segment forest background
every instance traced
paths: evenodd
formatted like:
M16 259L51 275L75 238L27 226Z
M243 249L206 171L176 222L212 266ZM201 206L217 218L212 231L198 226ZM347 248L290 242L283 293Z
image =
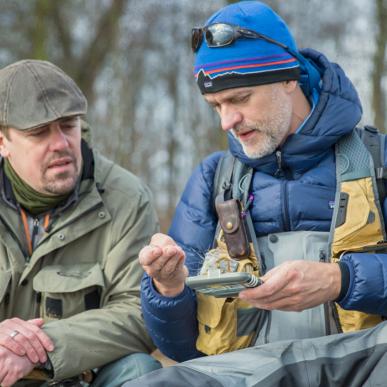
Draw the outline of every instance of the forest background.
M138 175L152 189L163 231L167 230L179 197L190 174L203 157L214 151L228 147L226 137L219 128L219 122L215 114L204 102L193 80L192 71L193 55L190 48L190 33L193 26L203 25L212 12L233 1L216 0L0 0L0 68L19 59L32 58L52 61L73 77L90 101L87 119L91 126L91 144L114 161ZM274 8L289 24L300 48L309 47L322 51L332 61L340 64L356 86L363 104L364 114L361 124L373 124L383 131L387 130L386 109L387 77L386 53L387 31L387 0L266 0L267 4Z

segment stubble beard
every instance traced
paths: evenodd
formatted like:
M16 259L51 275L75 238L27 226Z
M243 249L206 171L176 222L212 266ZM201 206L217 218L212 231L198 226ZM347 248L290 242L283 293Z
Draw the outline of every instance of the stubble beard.
M64 195L69 193L73 191L77 183L78 178L80 174L80 168L78 165L75 156L71 153L67 152L56 156L58 158L64 156L70 156L72 160L72 164L73 170L68 172L58 173L54 175L50 175L48 165L51 160L48 161L42 168L42 183L44 191L49 194L56 196L57 195Z
M271 97L272 107L275 103L275 109L271 109L271 112L268 112L267 116L259 121L255 122L244 122L238 125L232 130L232 134L234 135L241 145L245 154L250 158L257 159L273 153L283 141L290 129L292 114L292 106L289 100L280 97L277 89L274 89ZM238 136L238 132L246 132L252 130L257 131L260 135L250 141L242 142Z
M56 175L54 178L45 179L44 184L44 190L49 194L57 196L58 195L64 195L70 193L75 187L77 180L78 176L66 173Z

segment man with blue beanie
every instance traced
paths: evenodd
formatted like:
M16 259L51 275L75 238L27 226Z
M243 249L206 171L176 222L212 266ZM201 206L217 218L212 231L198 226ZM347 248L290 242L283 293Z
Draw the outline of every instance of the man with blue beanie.
M363 112L356 90L341 68L313 49L299 50L285 22L266 5L257 1L244 1L226 6L212 16L205 25L192 31L192 48L195 54L194 76L204 98L219 114L222 129L228 133L229 152L212 154L194 171L178 204L169 235L156 234L140 254L140 262L147 274L142 281L142 308L147 327L155 343L163 353L175 360L182 361L206 355L220 354L255 345L287 340L315 338L336 333L355 331L377 325L387 313L384 278L387 274L387 257L382 241L386 240L383 205L384 139L373 127L356 128ZM241 266L260 276L263 285L241 291L237 297L215 297L194 290L185 284L186 277L202 274L210 250L222 258L225 254L230 258L228 271L241 272ZM245 235L249 243L238 257L240 235ZM213 268L222 273L221 258Z

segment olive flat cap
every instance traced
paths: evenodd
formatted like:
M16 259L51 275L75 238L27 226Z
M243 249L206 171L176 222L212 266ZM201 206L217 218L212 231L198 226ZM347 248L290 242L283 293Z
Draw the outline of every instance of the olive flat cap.
M59 68L51 63L46 61L36 60L23 60L14 63L0 70L0 125L23 130L34 128L56 120L60 118L78 115L84 115L87 111L87 101L82 92L73 80Z

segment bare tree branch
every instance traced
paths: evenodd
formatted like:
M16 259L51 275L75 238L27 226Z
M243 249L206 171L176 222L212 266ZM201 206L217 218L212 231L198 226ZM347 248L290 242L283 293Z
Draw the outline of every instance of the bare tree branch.
M69 28L70 24L66 19L65 14L63 11L63 6L64 2L58 2L51 2L56 5L52 7L52 19L57 31L57 35L59 40L59 44L63 53L62 57L64 62L63 67L67 69L70 69L74 67L74 60L72 51L72 47L73 43Z
M76 79L91 103L94 99L93 84L99 72L103 66L107 56L115 46L116 42L120 18L128 1L129 0L112 0L110 6L101 17L96 29L96 33L93 40L85 50L83 55L78 64L79 73Z
M53 3L49 0L37 0L35 4L34 10L34 14L35 20L38 21L34 27L31 31L30 37L31 43L31 50L30 57L40 59L48 59L47 49L48 23L52 5Z

